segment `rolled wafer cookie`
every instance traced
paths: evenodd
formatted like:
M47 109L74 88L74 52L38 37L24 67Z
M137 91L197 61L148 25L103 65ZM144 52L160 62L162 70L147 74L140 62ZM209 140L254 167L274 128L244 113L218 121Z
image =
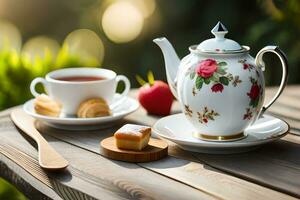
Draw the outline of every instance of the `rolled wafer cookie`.
M54 117L59 117L60 113L61 113L61 109L62 107L60 103L52 99L48 96L46 94L42 94L37 97L36 98L34 102L34 108L36 113L43 115Z
M78 109L77 113L77 117L82 118L92 118L96 117L107 116L111 115L111 112L109 107L104 99L100 98L92 98L94 99L89 99L81 103Z

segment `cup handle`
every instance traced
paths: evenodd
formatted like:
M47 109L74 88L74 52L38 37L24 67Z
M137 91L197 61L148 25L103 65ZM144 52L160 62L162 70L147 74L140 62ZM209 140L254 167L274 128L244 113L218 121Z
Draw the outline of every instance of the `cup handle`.
M283 51L277 46L266 46L257 53L255 60L255 62L257 66L262 68L263 72L265 68L265 64L263 60L263 56L266 52L270 52L276 54L279 58L281 62L282 68L282 77L280 85L278 90L274 97L272 98L270 102L263 106L259 115L260 118L266 110L274 103L281 94L283 91L287 83L288 71L288 65L287 58Z
M125 98L129 92L130 90L130 82L128 78L126 76L122 75L117 75L116 80L116 82L117 86L119 82L122 81L125 83L125 88L121 94L120 93L120 98L115 102L113 102L110 106L110 108L111 110L115 108L121 104L122 103L123 103L126 98Z
M35 78L31 83L30 86L30 90L33 96L36 97L40 95L36 90L35 88L38 83L42 83L46 90L47 88L47 82L44 78L38 77L39 78Z

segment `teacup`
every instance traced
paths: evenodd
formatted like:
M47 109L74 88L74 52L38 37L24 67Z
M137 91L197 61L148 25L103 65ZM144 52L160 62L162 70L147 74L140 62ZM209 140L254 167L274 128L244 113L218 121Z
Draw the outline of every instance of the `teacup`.
M80 104L82 102L90 98L95 98L99 97L103 98L107 102L110 107L114 107L122 102L128 93L130 89L130 81L126 76L122 75L117 75L114 71L106 69L94 68L67 68L53 71L47 74L44 78L40 77L36 78L31 82L30 89L32 94L36 97L40 94L36 91L35 87L38 83L42 83L44 87L46 92L51 98L56 100L60 102L63 106L62 113L66 115L75 115ZM125 88L120 95L121 97L116 101L113 100L116 93L116 88L119 81L123 81L125 84Z

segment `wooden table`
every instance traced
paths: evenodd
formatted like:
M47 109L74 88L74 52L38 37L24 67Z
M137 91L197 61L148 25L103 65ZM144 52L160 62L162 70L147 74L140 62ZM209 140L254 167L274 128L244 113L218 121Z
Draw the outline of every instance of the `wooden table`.
M300 136L295 135L300 131L300 86L289 86L277 102L270 109L271 113L284 119L290 123L292 132L280 140L266 145L255 151L246 153L229 155L212 155L193 153L182 150L170 142L168 157L159 161L148 163L138 163L134 164L110 160L100 155L99 142L110 135L120 126L125 123L132 123L152 125L159 117L149 116L142 108L127 117L113 128L95 131L67 132L44 127L43 135L55 149L69 161L70 165L65 171L59 173L47 172L40 168L37 161L37 151L34 143L28 138L17 130L12 123L9 116L11 109L0 113L0 175L13 184L27 196L31 199L153 199L253 199L293 199L300 198ZM276 88L268 88L267 98L274 93ZM179 112L178 103L173 106L173 113ZM135 96L137 92L133 91L130 95Z

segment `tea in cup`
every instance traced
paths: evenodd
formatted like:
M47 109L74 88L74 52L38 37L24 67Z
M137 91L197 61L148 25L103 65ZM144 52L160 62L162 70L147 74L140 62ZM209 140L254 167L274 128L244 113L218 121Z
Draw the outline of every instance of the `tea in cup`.
M130 89L130 81L126 76L122 75L117 75L114 71L106 69L94 68L67 68L53 71L47 74L44 78L40 77L36 78L31 82L30 89L32 94L36 97L40 95L36 90L35 87L38 83L42 83L44 87L46 92L51 98L60 102L63 106L62 113L66 115L76 115L77 110L81 102L91 98L95 98L100 97L106 101L110 107L113 107L120 104L128 93ZM116 89L117 85L121 81L123 81L125 85L125 88L121 94L117 101L114 101L114 97L116 93Z

